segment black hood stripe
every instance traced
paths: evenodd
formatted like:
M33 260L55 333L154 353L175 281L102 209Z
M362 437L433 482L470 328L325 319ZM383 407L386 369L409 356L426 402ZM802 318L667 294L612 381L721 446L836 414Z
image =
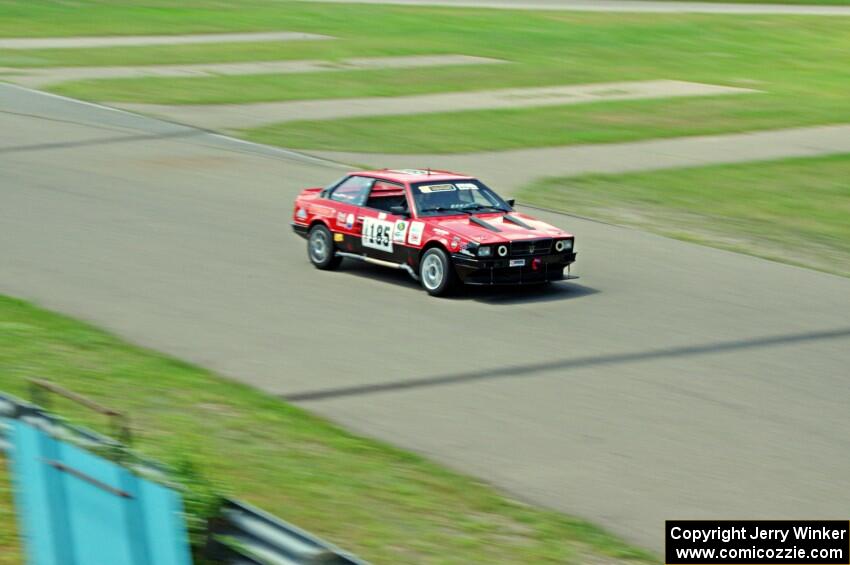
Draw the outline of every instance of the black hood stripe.
M502 230L483 220L471 215L469 219L471 223L474 223L491 231L496 232L501 232Z
M524 228L529 230L536 231L536 228L526 223L518 218L506 214L503 218L503 221L507 221Z

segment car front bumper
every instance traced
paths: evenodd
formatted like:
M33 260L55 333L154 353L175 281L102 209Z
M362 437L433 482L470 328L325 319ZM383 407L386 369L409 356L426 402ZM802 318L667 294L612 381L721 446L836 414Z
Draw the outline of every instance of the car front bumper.
M309 230L309 226L305 224L301 224L294 222L290 222L293 229L294 233L306 239Z
M565 276L564 270L575 261L576 253L567 253L509 258L487 259L474 258L461 254L452 254L453 261L457 275L464 284L473 285L512 285L537 284L577 277ZM520 266L511 266L511 260L524 260L524 264Z

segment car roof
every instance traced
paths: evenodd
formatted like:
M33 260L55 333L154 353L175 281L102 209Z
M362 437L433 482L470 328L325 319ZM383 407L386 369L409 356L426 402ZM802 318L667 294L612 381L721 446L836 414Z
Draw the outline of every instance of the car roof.
M447 181L455 179L470 179L475 178L466 175L454 173L449 171L429 169L383 169L379 170L360 171L349 173L353 175L368 176L401 183L415 183L433 181Z

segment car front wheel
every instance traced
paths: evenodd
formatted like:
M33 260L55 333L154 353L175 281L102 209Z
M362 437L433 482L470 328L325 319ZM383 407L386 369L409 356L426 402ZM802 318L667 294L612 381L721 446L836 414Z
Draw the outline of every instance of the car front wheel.
M331 232L323 225L316 225L309 231L307 243L308 252L308 256L312 264L318 269L327 270L335 269L341 262L342 258L336 254L332 240Z
M447 253L440 248L434 247L425 252L420 263L420 281L425 290L432 296L444 296L450 293L455 284L455 274L451 262Z

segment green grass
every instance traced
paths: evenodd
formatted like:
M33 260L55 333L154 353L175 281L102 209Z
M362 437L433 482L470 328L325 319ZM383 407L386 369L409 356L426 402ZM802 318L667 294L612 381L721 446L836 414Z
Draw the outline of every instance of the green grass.
M512 87L666 78L756 88L766 94L652 101L596 103L587 106L434 114L404 118L384 117L272 125L244 135L271 144L308 149L366 150L376 152L452 152L568 144L589 141L614 141L850 121L850 66L843 64L850 46L850 17L532 12L424 7L338 5L241 0L225 4L211 0L190 0L176 4L164 0L122 1L35 2L0 0L0 35L21 36L209 32L282 29L328 34L339 38L333 41L60 50L0 51L0 66L124 65L294 59L337 59L356 56L462 53L510 60L510 65L305 74L91 80L65 83L51 88L58 93L90 100L184 104L246 102L362 96L385 96Z
M346 151L381 153L437 153L441 154L594 143L635 141L644 139L737 132L829 123L850 120L844 101L832 100L789 116L786 99L770 95L746 95L690 99L632 101L519 110L478 111L412 115L400 119L396 116L331 120L297 121L244 130L239 135L257 142L309 150Z
M16 534L16 519L13 512L12 492L9 480L9 475L6 468L6 462L2 454L0 454L0 565L18 565L21 563L19 543Z
M513 501L484 484L452 472L409 453L346 432L293 406L198 368L127 344L97 329L10 298L0 297L0 390L24 396L26 378L38 374L131 415L139 451L174 465L188 458L213 482L229 486L229 493L264 508L376 563L598 563L653 562L652 558L583 521ZM0 484L0 564L15 563L12 515L8 508L7 489Z
M636 226L670 236L850 276L850 154L830 157L793 159L737 165L703 167L621 175L590 175L582 177L543 180L521 191L518 196L522 201L568 211L621 224Z

